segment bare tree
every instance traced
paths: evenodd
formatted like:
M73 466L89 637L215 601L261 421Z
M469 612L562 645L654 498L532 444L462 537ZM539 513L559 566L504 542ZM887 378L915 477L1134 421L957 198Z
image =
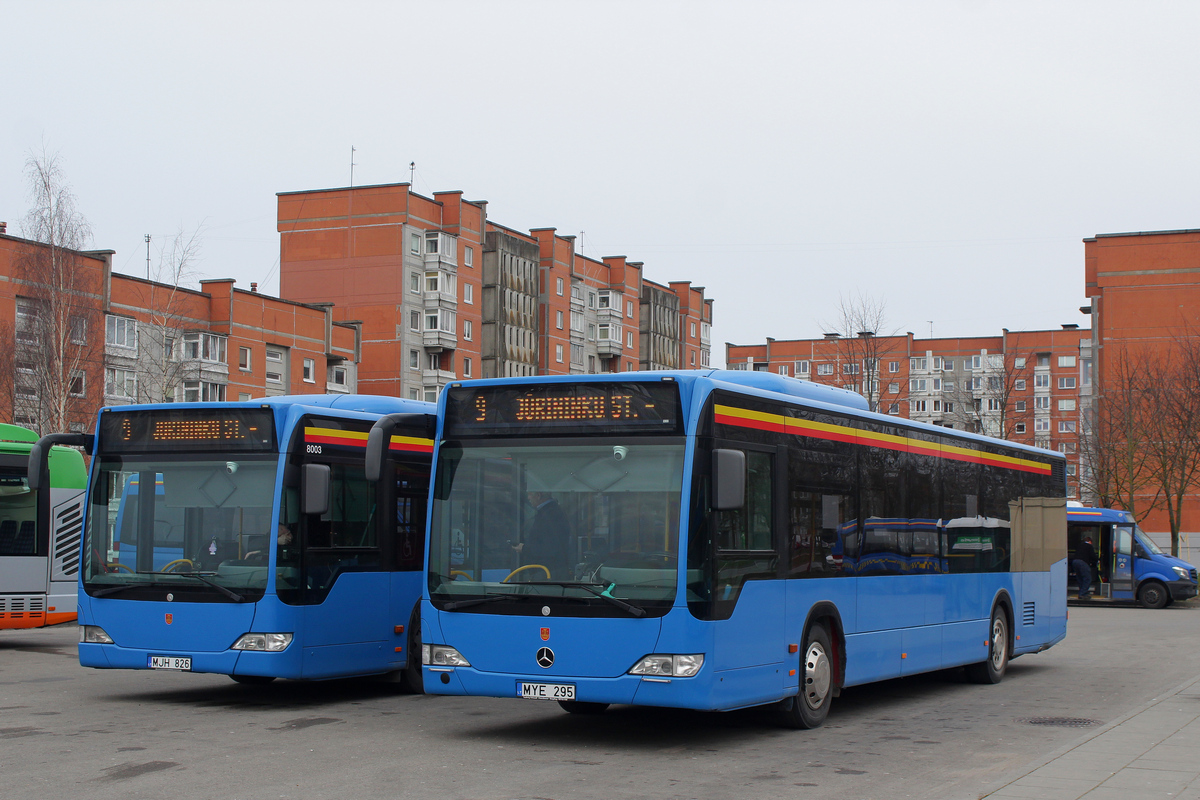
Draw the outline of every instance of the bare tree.
M74 195L66 183L58 155L43 153L29 156L25 169L29 184L31 207L23 222L23 235L39 245L26 248L14 266L17 288L14 360L14 415L42 434L86 427L97 402L88 402L87 393L95 394L103 350L95 344L99 330L100 273L80 251L90 242L91 230L84 216L77 209Z
M821 323L828 331L838 333L838 377L854 375L854 384L861 387L860 392L867 400L871 411L878 411L882 397L882 381L881 368L886 358L896 352L896 329L887 330L886 302L866 294L860 293L852 297L840 296L837 319Z
M184 336L190 327L187 290L198 274L195 268L201 248L202 226L189 233L181 229L160 248L151 281L136 284L134 291L138 294L140 306L146 310L145 317L139 321L137 336L137 356L129 366L137 375L137 398L139 402L169 402L174 400L177 388L196 371L195 361L185 359L182 351Z

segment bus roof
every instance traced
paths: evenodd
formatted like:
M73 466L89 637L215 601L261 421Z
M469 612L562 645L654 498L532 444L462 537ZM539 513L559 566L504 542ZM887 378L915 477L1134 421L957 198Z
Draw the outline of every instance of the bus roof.
M1073 507L1067 507L1068 522L1082 523L1086 522L1105 523L1134 523L1135 519L1131 513L1125 510L1105 508Z

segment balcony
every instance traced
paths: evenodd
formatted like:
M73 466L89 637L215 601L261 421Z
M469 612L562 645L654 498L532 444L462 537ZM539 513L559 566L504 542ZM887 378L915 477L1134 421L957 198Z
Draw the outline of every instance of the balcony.
M623 354L623 346L620 339L602 339L597 340L597 353L602 357L609 357Z
M455 333L441 330L427 330L422 333L422 343L424 348L430 352L438 352L457 349L457 338Z

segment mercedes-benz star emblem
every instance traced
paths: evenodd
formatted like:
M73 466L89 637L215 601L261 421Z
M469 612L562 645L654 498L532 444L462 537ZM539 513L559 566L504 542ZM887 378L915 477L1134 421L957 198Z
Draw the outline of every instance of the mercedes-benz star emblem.
M536 656L536 660L539 666L545 669L547 669L553 665L555 656L552 650L548 647L543 647L538 650Z

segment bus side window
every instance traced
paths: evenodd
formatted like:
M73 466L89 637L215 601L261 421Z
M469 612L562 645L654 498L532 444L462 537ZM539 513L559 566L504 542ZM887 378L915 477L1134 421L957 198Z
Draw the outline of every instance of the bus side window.
M774 478L773 457L770 453L747 451L747 472L746 501L743 509L715 512L717 555L717 571L715 592L716 618L729 618L745 581L752 579L767 579L776 577L777 558L772 535L773 527Z

